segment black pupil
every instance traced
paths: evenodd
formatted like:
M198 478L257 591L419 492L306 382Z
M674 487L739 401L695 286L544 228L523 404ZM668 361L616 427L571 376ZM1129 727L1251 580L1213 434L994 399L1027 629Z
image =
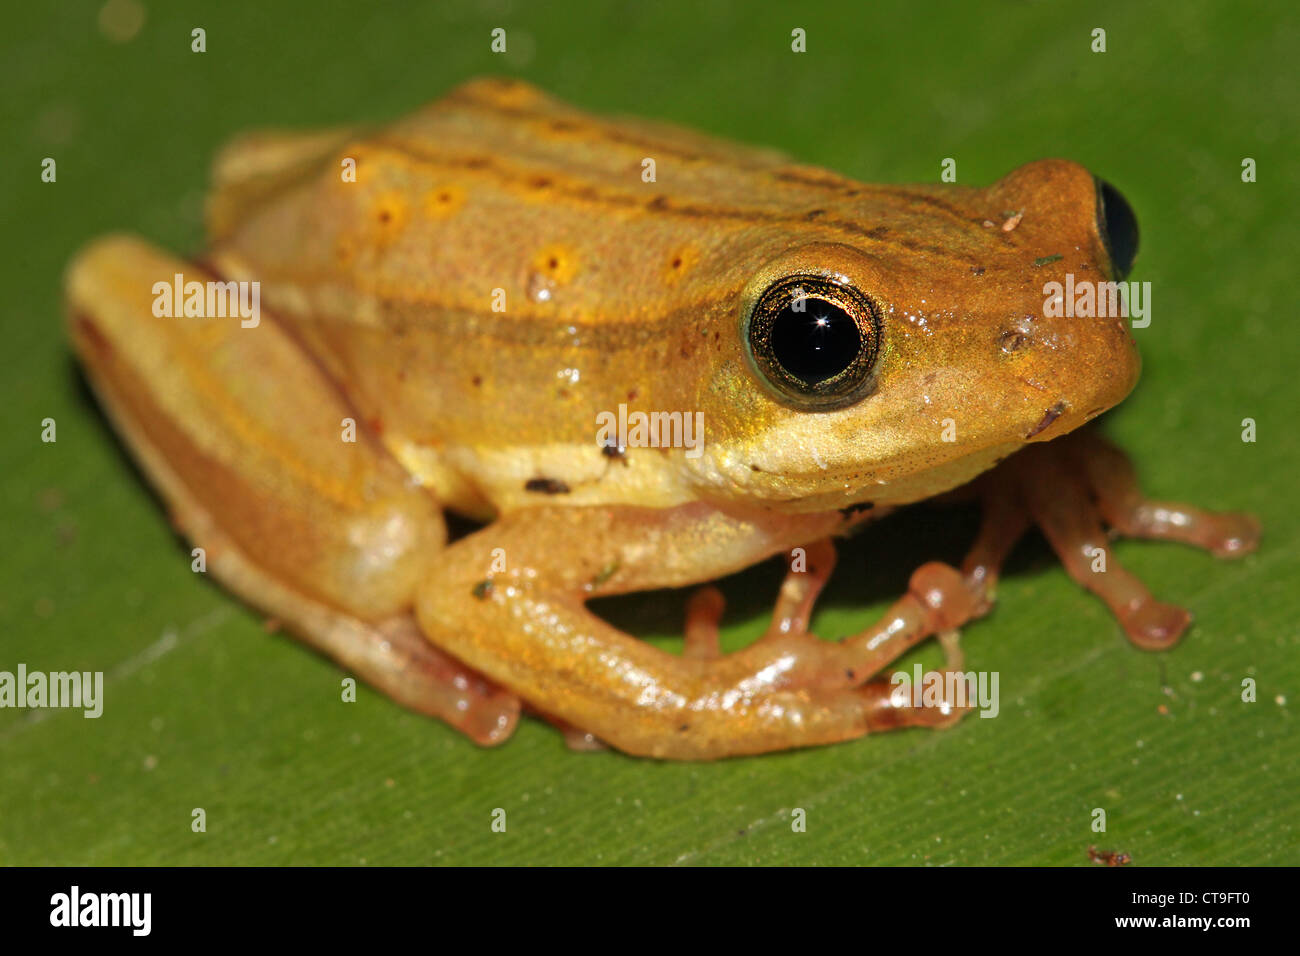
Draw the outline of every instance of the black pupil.
M796 303L789 304L779 313L773 323L770 340L773 356L787 372L808 385L815 385L840 373L854 361L861 349L861 335L853 318L837 305L807 296L799 304L802 308L796 308Z
M1138 226L1134 211L1122 194L1114 186L1103 180L1098 179L1105 234L1111 259L1121 280L1129 276L1138 248Z

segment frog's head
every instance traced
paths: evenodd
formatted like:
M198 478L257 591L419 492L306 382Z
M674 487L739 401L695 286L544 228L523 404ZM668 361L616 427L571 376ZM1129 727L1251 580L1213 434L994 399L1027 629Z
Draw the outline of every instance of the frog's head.
M1050 440L1078 427L1124 399L1136 381L1141 363L1114 297L1115 285L1129 273L1137 246L1137 219L1120 193L1075 163L1048 159L1021 167L987 189L952 187L864 188L818 216L818 228L792 246L789 234L765 241L734 315L737 352L716 367L701 396L709 436L695 476L726 494L795 510L819 510L861 502L901 505L960 485L1028 443Z

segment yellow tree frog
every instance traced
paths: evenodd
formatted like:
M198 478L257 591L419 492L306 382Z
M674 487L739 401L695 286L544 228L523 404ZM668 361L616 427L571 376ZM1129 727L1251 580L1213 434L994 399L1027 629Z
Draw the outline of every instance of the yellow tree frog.
M1124 317L1064 318L1043 306L1047 281L1122 279L1136 254L1137 222L1120 193L1072 161L1033 161L988 187L868 185L764 151L649 122L595 118L515 80L470 81L416 114L378 129L251 133L217 159L206 252L189 262L128 236L102 237L78 255L65 278L70 337L99 399L181 530L228 589L405 706L443 719L483 745L508 738L524 705L581 739L657 758L706 759L831 743L890 728L952 724L967 708L918 706L887 680L891 661L937 634L959 668L955 629L988 610L1002 560L1031 525L1040 528L1072 577L1108 604L1136 646L1165 649L1186 629L1188 613L1158 601L1111 557L1102 573L1093 558L1113 534L1183 541L1228 558L1254 549L1259 531L1253 518L1144 499L1124 456L1082 425L1125 398L1138 377L1139 359ZM808 631L813 604L834 563L833 538L896 508L953 492L981 499L985 518L962 568L927 562L880 621L837 642ZM592 597L703 584L779 554L790 563L766 634L735 654L719 652L720 592L707 586L689 602L682 655L661 651L613 627L586 608ZM252 288L256 314L212 315L211 303ZM443 510L484 523L448 545Z

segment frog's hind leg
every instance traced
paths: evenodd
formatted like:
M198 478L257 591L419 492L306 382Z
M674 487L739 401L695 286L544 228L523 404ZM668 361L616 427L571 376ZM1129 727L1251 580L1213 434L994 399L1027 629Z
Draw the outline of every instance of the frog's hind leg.
M211 188L206 211L209 239L215 242L228 236L235 228L251 219L267 201L281 195L295 184L306 180L317 171L358 132L351 126L311 131L259 130L244 133L223 147L213 164Z
M203 551L205 570L250 604L277 619L290 631L409 708L444 719L483 744L507 738L517 719L520 702L426 642L410 614L415 587L446 539L440 512L375 443L344 440L346 419L354 416L323 375L268 316L247 328L240 319L157 315L154 289L178 274L200 283L212 277L135 239L103 238L77 257L67 276L69 331L93 387L128 447L166 503L178 530Z
M277 581L244 554L192 497L182 494L169 501L175 526L191 541L202 544L207 555L207 569L225 588L262 612L288 632L405 707L428 716L440 718L482 746L497 745L510 737L517 723L521 705L518 699L428 643L411 613L401 613L373 622L341 611L324 602L313 600ZM149 456L136 452L142 462L147 462Z

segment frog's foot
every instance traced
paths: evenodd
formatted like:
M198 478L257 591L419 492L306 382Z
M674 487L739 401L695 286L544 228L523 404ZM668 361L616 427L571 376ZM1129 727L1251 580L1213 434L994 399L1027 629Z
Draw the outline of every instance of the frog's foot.
M880 625L840 642L856 642L860 647L880 649L881 657L865 665L874 673L877 667L895 659L929 633L935 633L947 659L942 673L924 675L926 680L961 672L963 661L957 626L985 611L982 588L968 581L963 584L952 567L933 562L913 573L908 595L894 607L909 613L919 604L928 604L930 630L913 619L910 629L905 623L901 630L895 630L908 616L886 615ZM813 607L836 565L836 552L832 539L826 538L791 553L791 566L780 590L769 627L757 644L773 643L786 636L805 635L810 641L818 640L808 631ZM883 695L886 687L890 688L888 705L882 700L876 703L876 720L901 720L900 726L946 727L958 721L970 708L947 697L952 682L943 680L944 693L935 706L922 709L910 704L905 686L901 689L895 680L871 682L871 692ZM911 634L910 644L889 646L888 641L895 634Z
M1148 500L1142 495L1132 464L1122 451L1088 429L1074 435L1065 450L1084 470L1103 518L1115 533L1129 537L1176 541L1197 547L1221 558L1235 558L1253 552L1258 545L1261 529L1258 519L1249 514L1237 512L1216 512L1177 503Z
M608 746L594 734L577 727L560 717L532 707L525 707L525 711L547 722L561 733L566 748L576 753L593 753L609 750Z
M379 620L369 621L306 595L267 573L219 526L197 496L168 478L159 483L173 491L167 496L173 522L180 531L206 551L207 571L240 599L274 617L291 634L402 705L423 714L441 719L480 745L491 746L508 740L518 722L521 700L427 642L410 612L394 614ZM118 425L137 453L142 453L148 439L120 421ZM164 464L155 461L148 466L152 477L159 482ZM149 464L152 455L143 452L141 459Z
M953 631L975 613L976 598L958 570L932 562L914 572L907 592L873 626L837 642L820 640L805 627L813 599L833 561L829 542L809 547L807 567L783 587L771 629L759 640L735 653L719 654L716 629L724 604L715 588L698 592L689 604L685 654L668 654L615 628L585 608L586 584L615 562L620 570L610 581L627 591L681 584L664 573L685 574L683 562L696 559L702 540L715 547L731 530L717 527L691 529L684 518L673 518L639 538L631 534L646 517L641 509L535 509L511 515L454 545L416 601L419 622L433 641L523 698L531 706L624 751L646 756L703 759L830 743L898 727L947 727L966 712L945 699L918 701L881 675L896 658L928 637ZM504 548L511 570L495 575L493 588L476 587L497 548ZM737 531L765 547L769 531L743 522ZM584 542L560 560L546 542ZM717 553L703 555L715 575ZM645 537L656 534L655 547L645 547ZM837 515L822 533L835 530ZM713 513L718 524L731 520Z
M608 746L593 734L570 726L561 726L566 747L571 751L584 753L599 752L607 750Z
M895 678L889 681L892 691L891 703L897 708L907 707L920 708L929 721L927 726L942 728L954 725L975 708L976 695L968 683L959 688L957 683L969 680L963 671L964 656L959 645L960 635L957 629L938 633L937 638L945 654L945 666L941 671L924 673L919 698L909 682L899 683ZM918 705L914 702L919 699L924 702L925 686L932 682L938 686L935 703Z
M1102 599L1112 610L1131 641L1142 649L1157 650L1173 646L1189 625L1192 616L1185 609L1155 600L1139 579L1122 567L1107 548L1113 535L1185 542L1221 557L1236 557L1254 550L1259 540L1259 523L1251 516L1239 513L1218 513L1182 505L1150 501L1143 497L1125 455L1086 428L1049 443L1031 445L977 482L987 510L981 531L963 567L969 579L991 597L1000 566L1016 541L1032 523L1040 528L1072 578Z
M858 657L859 665L844 674L849 683L861 683L858 673L871 676L932 632L937 634L946 656L945 672L959 672L962 664L957 625L964 621L959 606L969 618L979 609L980 591L962 583L954 569L933 562L914 573L908 593L878 625L837 643ZM834 644L827 644L810 632L809 624L816 601L836 565L837 557L833 540L825 538L790 552L790 567L780 589L769 627L753 646L803 647L804 654L816 657ZM683 657L712 661L722 656L719 644L719 622L725 609L725 597L715 586L707 586L694 593L687 608ZM862 694L876 698L871 706L880 721L899 721L898 725L944 726L961 718L963 709L944 699L935 711L909 713L907 702L898 697L896 682L880 681L863 685ZM924 604L931 619L924 623L915 613ZM948 630L932 631L927 624L936 628L951 624ZM827 665L833 667L845 663L838 661Z

